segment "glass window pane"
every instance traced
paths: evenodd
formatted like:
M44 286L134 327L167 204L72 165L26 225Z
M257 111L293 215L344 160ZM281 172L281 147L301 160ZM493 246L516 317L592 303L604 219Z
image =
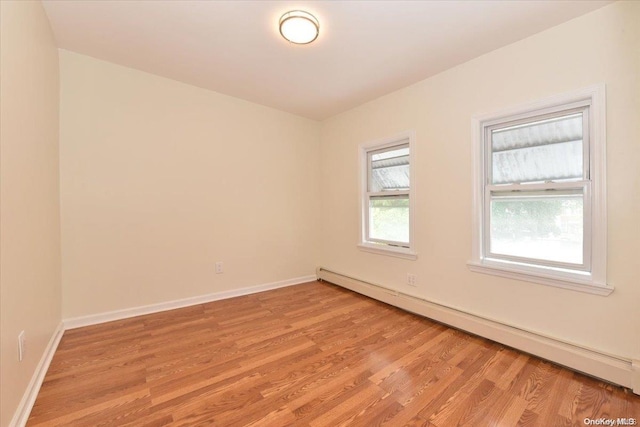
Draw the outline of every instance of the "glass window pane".
M492 184L518 183L557 180L581 179L583 175L583 134L582 113L577 113L500 129L496 129L491 132L492 168Z
M403 146L393 148L383 151L375 152L371 153L369 158L370 164L370 173L368 185L368 192L375 192L403 190L408 190L410 185L409 172L409 147Z
M554 196L501 196L492 195L490 222L490 252L496 254L575 264L583 264L583 196L581 192L577 194L566 193Z
M369 202L369 238L373 239L400 242L409 244L409 200L408 196L398 196L396 197L372 197Z

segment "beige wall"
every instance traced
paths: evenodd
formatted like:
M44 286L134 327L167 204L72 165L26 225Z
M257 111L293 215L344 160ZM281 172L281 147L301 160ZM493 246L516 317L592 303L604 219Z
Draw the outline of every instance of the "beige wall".
M640 252L640 229L637 225L640 202L639 166L640 162L640 61L640 2L619 2L529 38L490 53L423 81L325 121L322 128L321 148L322 216L322 246L319 265L351 276L419 295L469 312L623 357L640 359L640 269L637 257ZM598 83L606 83L607 95L608 179L608 282L616 288L612 295L605 297L470 272L466 265L471 255L472 164L471 119L474 114L489 112ZM358 143L394 135L405 130L417 131L415 188L417 195L416 228L418 261L411 261L358 251ZM418 274L418 288L410 288L405 284L407 272Z
M61 50L61 186L63 317L68 318L252 286L314 274L319 230L319 123L164 78ZM214 262L224 261L224 274L215 274Z
M61 319L58 146L59 86L58 54L46 16L40 2L20 1L0 1L0 48L0 241L0 334L1 338L0 369L0 426L8 425L22 397L48 342ZM17 362L17 335L22 330L26 331L27 349L26 358L21 362Z
M636 215L640 210L640 81L640 2L619 2L489 54L320 123L67 51L60 51L60 81L57 52L41 3L1 1L1 69L0 228L1 354L0 425L7 425L61 316L69 318L263 284L312 274L316 265L419 295L469 312L624 357L640 358L639 264L640 236ZM609 243L608 282L617 288L611 296L603 297L469 272L465 265L471 254L471 116L598 83L607 84ZM406 130L416 130L417 262L358 251L358 143L395 135ZM16 336L23 329L27 331L28 353L25 362L16 362ZM418 289L405 287L407 272L418 274ZM215 275L214 262L224 261L225 274ZM60 150L58 154L58 122L60 126Z

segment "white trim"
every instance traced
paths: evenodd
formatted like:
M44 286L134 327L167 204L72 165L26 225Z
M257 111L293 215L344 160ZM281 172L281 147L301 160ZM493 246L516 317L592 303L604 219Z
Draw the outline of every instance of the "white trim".
M54 331L37 366L10 423L8 427L22 427L26 425L28 419L41 387L50 364L64 332L64 326L61 321Z
M614 288L606 284L600 284L593 282L587 277L582 283L576 274L566 273L566 279L561 279L561 273L546 274L536 271L528 272L522 268L510 268L506 263L494 262L486 260L481 263L471 261L467 263L469 269L475 272L535 283L594 294L599 295L606 296L612 293Z
M592 264L592 278L594 282L606 283L607 279L607 212L606 181L606 98L605 85L602 84L588 89L593 101L590 108L591 124L590 133L595 144L590 146L591 158L590 170L592 185L592 207L591 211L593 227L591 238Z
M471 271L505 277L601 295L609 295L614 288L606 283L607 251L606 154L606 96L604 83L487 114L477 115L472 118L472 159L473 163L472 200L472 249L471 260L468 264ZM585 216L591 226L584 230L585 251L589 251L583 262L590 262L590 271L585 275L576 270L575 274L557 273L553 269L546 266L536 267L534 263L523 266L516 263L500 262L490 259L490 254L485 253L484 244L486 238L483 234L485 215L485 163L484 129L488 126L507 120L511 121L520 120L529 116L557 111L561 108L572 108L589 104L589 142L590 164L584 167L589 170L590 185L585 186L585 202L589 201L590 205L585 207ZM574 183L559 183L558 186L576 185ZM528 185L521 185L522 189L535 188Z
M596 84L591 86L580 89L551 96L545 98L511 107L504 108L497 111L480 114L473 117L473 120L478 120L478 122L486 122L501 121L507 118L512 118L516 120L527 115L532 111L537 110L552 109L564 105L568 105L567 109L580 105L584 105L579 101L583 100L596 99L596 102L604 106L605 96L605 84ZM576 105L569 105L575 101ZM604 112L597 112L598 115Z
M316 270L318 278L414 313L486 338L554 362L572 369L625 387L632 388L637 395L640 391L640 362L622 356L614 355L525 329L440 303L347 276L320 267Z
M412 130L400 133L395 136L367 142L360 144L358 148L359 154L359 219L360 229L357 247L363 251L413 260L417 259L415 236L416 198L416 174L415 170L416 132ZM409 145L409 171L410 175L409 200L409 247L405 248L372 244L366 240L368 223L367 211L368 207L367 200L368 190L367 185L369 165L367 156L368 152L405 144Z
M401 247L385 246L377 245L369 243L361 243L357 245L359 249L363 251L382 255L386 255L406 259L413 260L417 260L417 253L408 248Z
M238 289L213 293L199 296L170 301L154 304L129 308L90 315L66 319L63 320L65 330L71 329L139 316L164 311L220 300L232 298L300 284L316 280L316 276L311 275L296 278Z

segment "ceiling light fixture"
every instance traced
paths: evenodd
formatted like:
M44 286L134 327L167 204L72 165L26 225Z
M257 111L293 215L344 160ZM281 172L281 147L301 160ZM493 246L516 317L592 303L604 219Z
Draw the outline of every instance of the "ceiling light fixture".
M279 27L281 35L287 40L293 43L300 44L307 44L312 42L318 37L319 31L319 21L312 15L304 11L297 10L293 11L290 11L282 15L279 21Z

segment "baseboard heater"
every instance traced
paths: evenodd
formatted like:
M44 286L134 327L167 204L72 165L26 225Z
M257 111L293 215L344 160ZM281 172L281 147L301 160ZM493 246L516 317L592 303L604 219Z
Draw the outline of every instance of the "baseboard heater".
M316 271L318 279L337 285L361 294L408 311L537 356L597 378L632 389L635 394L640 394L640 361L608 354L516 327L405 293L380 285L364 281L320 267Z

